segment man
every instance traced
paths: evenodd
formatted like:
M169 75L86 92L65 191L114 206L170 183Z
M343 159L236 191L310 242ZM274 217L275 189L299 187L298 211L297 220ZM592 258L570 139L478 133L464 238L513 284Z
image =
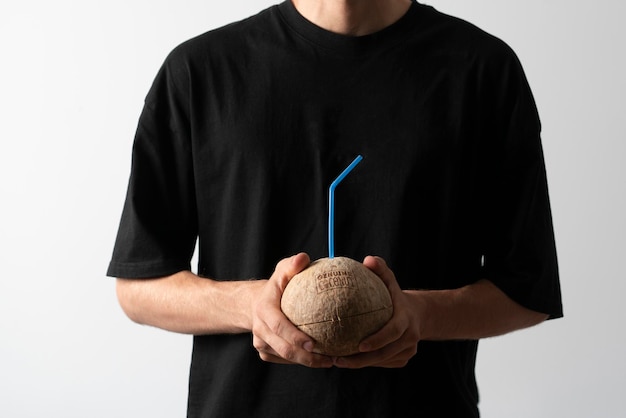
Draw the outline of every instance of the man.
M247 19L203 34L180 45L169 55L148 94L135 139L130 185L108 275L116 277L119 302L132 321L194 336L188 408L188 417L478 417L478 392L474 372L478 340L529 327L562 315L557 263L537 111L520 63L505 43L470 24L410 0L295 0L283 2ZM359 354L339 359L312 353L315 342L292 325L280 310L280 297L288 281L314 259L326 256L326 191L331 182L358 153L365 158L337 190L335 222L337 254L360 260L378 275L391 291L395 314L380 331L362 341ZM197 237L199 248L198 274L191 273L190 263Z

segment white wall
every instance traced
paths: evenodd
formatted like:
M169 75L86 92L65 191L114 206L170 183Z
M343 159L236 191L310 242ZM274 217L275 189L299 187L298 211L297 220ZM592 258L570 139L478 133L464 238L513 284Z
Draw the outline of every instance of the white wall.
M145 93L166 54L179 42L214 27L248 16L274 3L269 0L226 2L191 0L81 0L37 1L0 3L0 313L0 417L182 417L185 413L191 338L133 324L123 316L115 300L113 280L105 276L124 197L133 135ZM592 2L556 0L505 1L499 0L433 0L428 4L473 22L508 42L519 54L536 96L544 127L544 141L562 277L565 317L528 330L481 342L477 369L484 417L616 417L623 411L622 398L626 385L622 300L626 285L621 263L626 254L626 171L622 165L626 153L624 105L626 64L623 21L626 5L618 0Z

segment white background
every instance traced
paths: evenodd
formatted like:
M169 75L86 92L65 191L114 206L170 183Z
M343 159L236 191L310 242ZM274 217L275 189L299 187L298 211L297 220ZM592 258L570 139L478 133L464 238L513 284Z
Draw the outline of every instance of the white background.
M191 338L137 325L124 317L115 300L114 280L105 276L122 207L130 163L131 144L144 97L166 54L177 44L204 31L248 16L274 3L270 0L240 0L235 2L140 0L38 0L0 3L0 343L0 417L184 417ZM477 370L484 418L515 417L623 417L623 397L626 392L626 368L622 301L626 288L622 264L625 258L626 172L623 166L626 148L626 60L624 50L626 5L623 1L541 0L519 1L487 0L433 0L429 3L442 11L465 18L506 41L519 54L536 97L543 124L543 135L561 271L565 318L519 332L481 342Z

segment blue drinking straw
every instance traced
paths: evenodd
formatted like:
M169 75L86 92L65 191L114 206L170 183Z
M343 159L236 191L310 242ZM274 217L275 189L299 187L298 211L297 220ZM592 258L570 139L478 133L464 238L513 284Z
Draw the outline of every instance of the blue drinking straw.
M329 252L329 258L334 258L334 191L337 186L363 158L361 155L358 155L350 165L332 182L329 188L329 220L328 224Z

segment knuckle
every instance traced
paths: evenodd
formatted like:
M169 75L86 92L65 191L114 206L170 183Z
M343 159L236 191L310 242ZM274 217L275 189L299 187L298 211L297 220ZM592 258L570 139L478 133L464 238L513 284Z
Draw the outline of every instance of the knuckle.
M275 334L279 335L283 334L281 332L283 328L282 323L283 322L277 319L272 319L266 323L267 326L270 331Z
M280 353L283 358L291 362L295 360L296 356L296 352L291 346L287 346L282 348L281 353Z
M262 361L266 362L270 362L272 358L273 357L268 354L263 352L259 352L259 357Z
M253 346L259 353L263 353L266 352L269 346L266 342L260 339L255 337L254 339L253 337Z

